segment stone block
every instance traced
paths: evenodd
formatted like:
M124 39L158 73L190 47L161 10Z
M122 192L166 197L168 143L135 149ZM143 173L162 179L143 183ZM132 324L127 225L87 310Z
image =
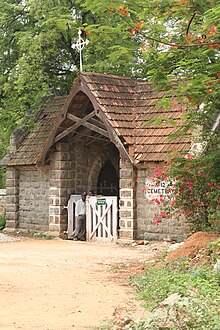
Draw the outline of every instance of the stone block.
M49 214L52 215L57 215L61 213L61 207L57 206L49 206Z
M60 188L54 187L50 187L49 190L49 196L51 197L55 196L53 197L59 197L60 195Z
M119 224L120 227L125 227L125 220L120 219Z
M9 229L17 229L18 227L18 221L8 220L7 219L6 226L6 230Z
M58 235L59 235L60 229L60 224L49 223L49 231L52 232L56 232L57 234Z
M68 170L67 174L68 176L67 177L72 180L74 180L75 176L75 170L71 169L72 170ZM74 168L74 166L70 167L73 168Z
M19 172L17 170L13 169L9 170L11 169L7 169L6 174L6 179L18 179L19 177Z
M18 216L19 216L18 212L8 211L6 209L6 222L11 221L16 221L18 220Z
M60 222L60 216L56 215L54 218L54 222L55 224L59 224Z
M124 239L133 239L134 235L133 230L120 229L119 232L119 238Z
M7 196L6 197L6 204L17 204L19 201L19 197L20 196L16 195L9 196L11 195Z
M72 164L72 162L68 161L70 162L60 161L61 160L56 160L54 163L54 170L71 170Z
M132 218L133 216L133 212L130 210L120 210L122 209L119 210L120 218Z
M126 198L133 198L133 189L120 189L120 197L121 199Z
M69 151L69 144L67 143L57 143L56 146L56 150L60 152L63 151Z
M125 179L129 178L132 178L133 174L133 168L129 168L131 169L120 169L120 178L122 179L127 178Z
M127 166L125 167L129 167L133 166L130 161L129 158L125 157L121 158L120 159L120 166L121 168Z
M19 208L18 204L6 204L5 209L6 207L6 212L16 212L20 209Z
M6 186L9 187L14 187L18 186L18 182L17 179L6 179Z
M119 183L120 187L121 188L123 189L130 188L134 187L134 183L133 179L120 179Z

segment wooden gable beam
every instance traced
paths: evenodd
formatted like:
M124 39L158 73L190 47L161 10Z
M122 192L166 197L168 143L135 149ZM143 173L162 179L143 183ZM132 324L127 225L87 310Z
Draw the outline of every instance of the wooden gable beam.
M73 116L77 119L73 121L77 122L76 123L76 124L68 128L64 131L56 136L54 140L55 143L75 130L85 122L90 119L95 115L95 111L93 111L83 118L80 118ZM71 120L74 120L71 118L69 118L69 114L67 114L67 118Z
M69 143L71 144L75 143L83 137L87 136L91 130L86 128L84 128L83 131L79 132L77 132L77 135L73 136L75 137L69 139Z
M107 137L109 137L108 131L101 128L92 124L85 120L81 120L77 117L69 113L67 114L67 118L73 121L75 121L78 123L74 125L74 128L77 124L78 125L77 127L82 125L98 133ZM93 112L94 114L95 116L95 112ZM88 116L84 117L85 118Z
M104 124L102 124L104 123L99 120L92 118L90 119L90 123L91 123L104 129L105 131L106 127Z

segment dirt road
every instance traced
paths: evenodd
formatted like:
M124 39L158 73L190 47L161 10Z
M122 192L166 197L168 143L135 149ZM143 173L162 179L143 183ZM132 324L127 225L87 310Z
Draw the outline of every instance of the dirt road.
M117 277L114 271L119 264L132 264L153 258L158 249L124 247L113 244L103 244L57 240L32 240L28 239L15 242L5 243L0 243L0 304L1 308L0 319L0 329L5 330L23 329L27 330L36 329L44 330L97 329L108 320L112 318L115 310L126 306L130 309L137 307L134 297L134 291L128 284L127 280L123 283L124 277Z

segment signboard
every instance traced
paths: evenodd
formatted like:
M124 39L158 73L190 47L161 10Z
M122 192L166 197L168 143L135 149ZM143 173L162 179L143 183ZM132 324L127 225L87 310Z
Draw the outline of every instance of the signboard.
M106 199L104 198L97 198L96 205L105 205L106 203Z
M168 182L166 181L154 182L153 180L147 179L145 183L145 189L146 197L150 199L155 198L153 197L158 197L162 195L164 197L168 195L172 194L173 190L171 186L170 187L170 183L168 187Z

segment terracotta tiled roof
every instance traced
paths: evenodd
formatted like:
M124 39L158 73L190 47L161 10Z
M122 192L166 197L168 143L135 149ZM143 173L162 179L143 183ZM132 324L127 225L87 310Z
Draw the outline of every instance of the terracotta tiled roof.
M10 159L7 165L30 165L37 164L42 152L47 145L48 139L56 124L57 119L64 104L66 97L54 97L45 109L41 115L37 124L36 128L33 132L28 134L17 151L10 155Z
M133 147L133 152L132 156L135 162L150 161L161 161L165 160L171 151L185 151L189 149L191 145L190 139L183 138L169 139L167 138L176 131L177 127L181 122L181 118L184 113L185 108L182 104L178 104L174 95L162 90L158 91L154 89L152 85L145 81L122 77L118 77L107 75L88 73L82 73L82 78L86 83L95 97L100 107L105 114L112 127L116 130L117 134L124 140L125 145ZM157 106L158 101L164 97L170 98L171 108L165 109ZM155 119L160 119L160 124L154 123Z
M50 103L41 117L38 127L35 132L29 134L16 153L12 155L8 165L22 165L37 164L41 157L43 149L48 148L48 142L53 132L61 132L61 123L57 118L61 118L61 114L67 113L70 105L72 106L72 114L78 115L79 109L79 104L86 93L93 105L95 110L101 110L103 116L110 126L116 133L127 151L135 163L149 161L162 161L166 159L170 151L185 151L189 149L191 145L190 139L184 138L178 138L171 140L168 138L176 129L181 123L181 118L184 113L184 105L176 103L174 95L169 95L165 90L156 91L148 82L129 78L101 74L87 73L81 73L75 83L67 98L61 97L57 97ZM158 101L165 96L171 99L171 105L168 110L157 106ZM155 126L154 119L160 119L160 123ZM74 104L72 101L78 94L78 101ZM67 120L66 124L71 125L72 123ZM77 90L84 92L77 94Z

